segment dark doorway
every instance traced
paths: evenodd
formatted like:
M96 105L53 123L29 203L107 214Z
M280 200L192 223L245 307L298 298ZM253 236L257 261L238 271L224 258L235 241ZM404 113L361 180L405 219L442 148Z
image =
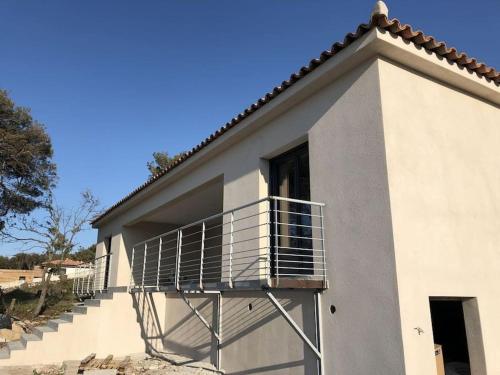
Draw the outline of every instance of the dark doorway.
M103 283L103 290L107 290L108 289L109 277L110 268L111 248L112 242L112 238L111 236L106 238L105 249L106 252L104 276Z
M314 273L313 266L311 216L311 209L310 205L298 202L280 201L274 201L272 209L277 213L271 216L277 218L277 225L271 225L273 242L271 268L272 276L280 275L286 277L291 277L310 274ZM310 201L310 180L308 144L306 143L270 160L270 195L279 197ZM273 238L277 228L278 232L277 241Z
M431 300L430 304L434 343L441 345L442 349L446 373L465 375L470 375L470 365L469 352L464 315L463 302L460 300Z

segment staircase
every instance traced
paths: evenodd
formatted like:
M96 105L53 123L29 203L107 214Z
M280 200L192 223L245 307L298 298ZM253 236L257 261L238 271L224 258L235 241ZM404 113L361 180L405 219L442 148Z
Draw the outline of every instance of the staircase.
M112 354L117 355L144 352L144 343L140 340L141 334L136 315L130 295L126 293L97 293L93 299L87 299L83 304L74 306L71 312L63 313L59 318L48 321L46 325L34 328L32 333L24 333L20 340L10 342L0 350L0 366L30 365L61 362L65 360L79 360L91 353L103 355ZM132 337L139 337L138 341ZM130 336L123 334L128 332Z

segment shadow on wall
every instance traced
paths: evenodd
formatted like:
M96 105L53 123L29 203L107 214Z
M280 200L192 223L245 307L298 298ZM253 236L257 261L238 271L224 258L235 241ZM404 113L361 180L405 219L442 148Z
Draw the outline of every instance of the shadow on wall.
M163 350L163 342L162 325L159 317L159 313L152 293L132 293L133 305L137 315L137 321L141 328L141 334L145 344L146 352L151 354L155 351L159 351Z
M227 373L236 374L278 373L316 373L316 358L292 330L262 292L253 293L224 293L222 315L222 366ZM217 353L217 339L178 295L158 293L133 293L133 300L147 353L169 353L187 356L195 360L216 363ZM315 329L308 301L309 294L299 293L302 297L296 298L289 293L279 299L287 311L295 310L295 319L305 321L305 332L313 342L315 338ZM187 297L213 328L217 321L217 295L191 295Z

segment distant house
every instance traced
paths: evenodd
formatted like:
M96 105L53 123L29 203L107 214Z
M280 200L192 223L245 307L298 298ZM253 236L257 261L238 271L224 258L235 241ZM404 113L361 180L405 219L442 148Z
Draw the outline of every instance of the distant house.
M71 279L75 277L78 271L79 267L83 265L84 262L67 258L63 260L58 259L47 262L42 262L42 267L46 267L49 269L53 269L57 268L58 270L57 275L65 275Z
M39 266L35 266L33 270L9 269L0 269L0 287L4 288L15 287L24 283L32 283L40 281L42 277L42 268Z

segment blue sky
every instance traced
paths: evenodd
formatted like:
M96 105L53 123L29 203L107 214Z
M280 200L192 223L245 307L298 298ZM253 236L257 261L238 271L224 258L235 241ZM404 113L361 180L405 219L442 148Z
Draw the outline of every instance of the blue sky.
M69 207L76 205L82 190L89 188L98 196L104 206L109 206L143 182L148 174L145 165L154 150L166 150L173 153L189 149L322 51L367 20L375 1L297 0L236 1L232 0L132 1L0 0L0 41L0 88L7 89L17 104L30 107L35 118L45 124L52 139L60 178L56 193L59 203ZM423 1L387 1L391 17L395 17L493 66L500 67L499 28L500 1ZM92 243L97 235L93 230L79 236L83 246ZM0 254L16 253L15 247L0 244Z

